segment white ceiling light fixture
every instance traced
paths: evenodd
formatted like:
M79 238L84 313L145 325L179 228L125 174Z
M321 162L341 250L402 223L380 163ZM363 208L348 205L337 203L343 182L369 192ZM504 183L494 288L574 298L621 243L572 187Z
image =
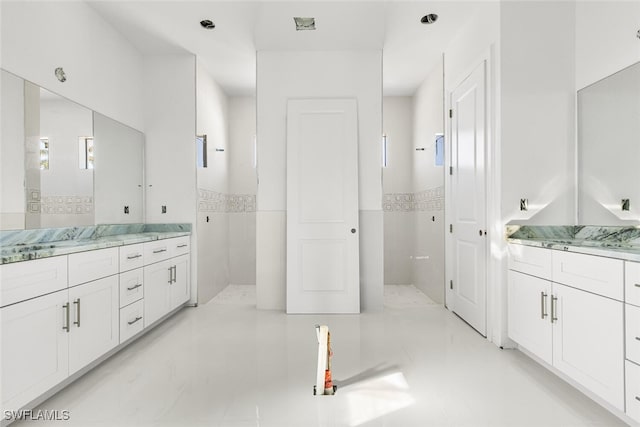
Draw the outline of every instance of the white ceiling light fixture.
M421 19L421 23L426 24L432 24L436 22L438 18L438 16L439 15L431 13L433 14L428 14L422 17Z
M205 20L200 21L200 25L204 28L208 30L211 30L215 28L215 24L210 20L209 19L205 19Z
M315 18L311 17L294 17L294 20L296 25L296 29L297 31L306 30L316 30L315 22Z

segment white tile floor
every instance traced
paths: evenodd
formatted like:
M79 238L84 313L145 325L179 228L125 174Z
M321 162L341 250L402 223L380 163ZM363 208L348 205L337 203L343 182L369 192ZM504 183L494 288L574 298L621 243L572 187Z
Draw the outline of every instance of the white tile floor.
M455 316L410 287L387 288L388 304L383 312L358 315L292 315L255 309L255 288L232 285L207 305L184 310L43 404L40 409L70 410L71 420L50 424L64 427L131 426L185 427L196 426L269 426L280 427L335 426L619 426L622 422L518 351L499 349L480 336ZM333 351L333 377L339 388L336 396L312 396L317 349L314 325L320 322L330 326ZM33 425L44 427L48 422L32 421ZM14 423L21 427L32 423Z

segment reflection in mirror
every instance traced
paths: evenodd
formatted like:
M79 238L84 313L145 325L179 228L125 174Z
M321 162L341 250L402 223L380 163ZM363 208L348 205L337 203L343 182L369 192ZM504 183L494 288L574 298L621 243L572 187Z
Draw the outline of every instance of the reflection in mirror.
M25 222L26 228L46 228L70 226L94 225L93 178L93 170L78 166L78 158L84 155L79 142L93 139L92 111L29 82L24 83L25 138L25 169L26 209Z
M136 130L98 113L94 113L95 175L95 220L97 224L107 224L140 223L144 222L143 208L144 144L144 137L142 133Z
M640 143L640 62L578 91L578 223L582 225L623 225L640 224Z
M90 225L112 223L144 223L143 201L144 151L144 135L140 132L52 93L4 70L0 70L1 86L0 143L0 230Z

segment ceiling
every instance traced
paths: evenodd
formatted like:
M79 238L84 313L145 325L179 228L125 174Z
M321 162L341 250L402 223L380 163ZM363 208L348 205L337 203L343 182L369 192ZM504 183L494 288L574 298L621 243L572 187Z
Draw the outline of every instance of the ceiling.
M384 94L388 96L412 95L428 73L437 65L446 47L464 25L468 23L483 5L480 1L458 1L454 0L430 2L422 1L311 1L303 0L283 2L269 1L183 1L159 0L121 1L95 0L88 3L139 49L143 54L193 53L228 95L234 96L255 94L256 50L347 50L370 49L383 51L383 78ZM296 31L293 16L315 17L317 30L313 31ZM437 22L431 25L420 24L420 18L429 13L439 14ZM204 30L199 23L202 19L211 19L216 25L214 30Z

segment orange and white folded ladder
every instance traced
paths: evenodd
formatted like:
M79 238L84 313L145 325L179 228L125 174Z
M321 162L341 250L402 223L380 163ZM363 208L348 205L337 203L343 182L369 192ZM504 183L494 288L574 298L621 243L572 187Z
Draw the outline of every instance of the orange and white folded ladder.
M316 325L316 331L318 342L318 362L317 369L316 384L314 387L314 395L333 395L338 387L333 384L331 377L331 362L332 352L330 342L330 335L328 326L324 325Z

